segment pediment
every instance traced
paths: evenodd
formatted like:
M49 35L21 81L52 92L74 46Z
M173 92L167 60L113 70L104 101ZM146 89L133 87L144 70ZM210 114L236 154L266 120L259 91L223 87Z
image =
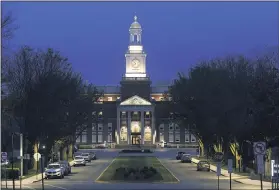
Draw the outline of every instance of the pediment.
M134 96L133 96L127 99L120 103L120 105L150 105L148 106L152 105L152 103L136 95Z

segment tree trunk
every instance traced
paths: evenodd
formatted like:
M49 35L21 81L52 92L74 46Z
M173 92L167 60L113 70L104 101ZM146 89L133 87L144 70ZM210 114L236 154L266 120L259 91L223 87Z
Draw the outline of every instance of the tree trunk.
M70 144L69 147L69 159L73 159L73 144Z
M38 143L40 142L36 141L33 147L34 149L34 154L39 152L38 147L39 144ZM39 167L39 162L37 162L33 157L34 162L33 169L38 171Z

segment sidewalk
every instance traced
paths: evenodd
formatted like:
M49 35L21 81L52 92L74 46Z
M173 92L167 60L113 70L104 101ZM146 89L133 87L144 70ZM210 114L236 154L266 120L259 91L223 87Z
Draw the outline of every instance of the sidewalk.
M41 181L42 177L42 174L40 173L41 174L35 175L34 176L24 179L22 179L22 185L25 185L29 184L39 181ZM11 186L13 185L13 181L12 180L8 180L7 182L7 186ZM3 179L2 181L1 179L1 183L2 187L5 186L6 186L6 181ZM20 186L20 180L15 180L15 186ZM44 173L43 176L44 177L45 177Z
M28 178L22 180L22 185L26 185L37 182L42 180L42 175L40 172L40 174L32 176ZM7 182L7 186L13 186L13 182L12 180L8 180ZM1 186L4 187L6 186L6 182L4 178L2 181L1 179ZM20 180L15 180L15 186L20 186ZM73 161L71 161L70 163L71 167L73 165ZM43 174L43 178L45 178L44 172Z
M231 176L232 180L233 180L240 183L251 185L256 185L260 186L260 180L252 180L247 176L240 175L233 173L231 173ZM271 182L267 182L263 181L263 187L271 189L272 188L272 184ZM221 169L221 174L222 176L229 177L229 174L227 170L223 169ZM215 172L217 171L217 167L213 165L210 165L210 169L211 171ZM192 162L196 164L200 161L199 160L194 158L192 158Z

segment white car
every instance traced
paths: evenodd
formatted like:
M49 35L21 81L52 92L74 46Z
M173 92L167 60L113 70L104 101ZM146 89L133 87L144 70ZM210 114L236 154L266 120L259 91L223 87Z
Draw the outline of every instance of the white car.
M74 168L76 166L82 165L85 166L86 164L86 163L85 159L81 156L75 156L74 159L73 164Z
M46 179L53 178L62 178L60 179L64 178L64 168L60 165L62 164L56 163L51 163L53 164L49 164L45 170L45 177Z
M82 153L81 156L86 160L84 161L91 162L91 157L90 153Z

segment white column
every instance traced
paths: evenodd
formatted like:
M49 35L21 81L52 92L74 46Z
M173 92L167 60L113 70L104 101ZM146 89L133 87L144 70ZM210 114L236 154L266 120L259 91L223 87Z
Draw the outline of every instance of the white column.
M141 111L141 144L144 144L144 132L145 130L144 131L145 127L144 123L145 125L144 120L144 111Z
M127 133L128 137L127 138L127 143L130 144L131 144L130 140L131 142L131 112L129 111L127 111L128 116L128 120Z
M117 142L115 143L119 144L120 138L120 112L118 108L117 110L117 134L116 132L117 136L117 139L116 137Z
M151 136L153 137L155 129L155 120L154 111L151 112L152 116L151 125L152 127L151 132ZM156 140L155 139L151 139L154 141L152 142L154 145ZM155 137L156 139L156 136Z

